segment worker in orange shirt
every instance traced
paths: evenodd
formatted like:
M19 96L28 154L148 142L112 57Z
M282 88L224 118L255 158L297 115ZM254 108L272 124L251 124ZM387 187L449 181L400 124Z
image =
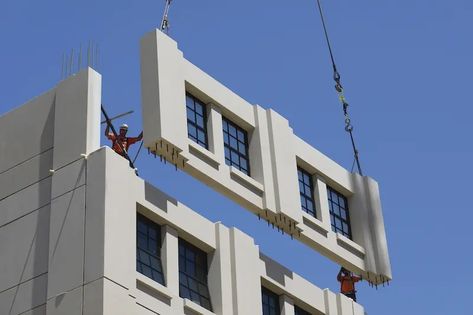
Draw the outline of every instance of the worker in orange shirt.
M337 280L341 283L341 293L350 298L355 302L356 302L356 296L355 283L362 280L362 278L358 276L353 275L350 271L342 267L337 276Z
M138 137L127 137L126 135L128 130L128 126L126 124L122 124L119 130L119 134L116 136L109 130L110 128L108 124L105 130L105 135L108 139L112 141L112 149L121 156L126 156L122 150L123 147L128 155L129 147L133 144L139 141L143 138L143 132L140 133Z

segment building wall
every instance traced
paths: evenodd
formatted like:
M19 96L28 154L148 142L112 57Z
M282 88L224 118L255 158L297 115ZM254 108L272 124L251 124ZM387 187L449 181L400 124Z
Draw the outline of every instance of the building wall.
M90 68L60 83L55 88L0 118L0 258L0 314L18 314L29 311L33 314L81 314L72 310L71 305L78 310L82 305L84 283L83 279L84 233L83 223L85 214L85 163L81 154L87 154L99 148L101 77Z
M208 221L194 211L137 177L126 161L108 148L99 148L100 132L101 77L90 68L60 83L54 89L0 118L0 144L2 155L0 165L0 314L58 315L143 314L193 314L244 315L261 313L261 285L279 294L283 315L294 314L294 303L314 314L347 315L362 315L363 308L344 296L320 289L262 254L252 238L239 230ZM208 253L209 269L208 281L213 307L213 313L188 300L179 297L178 238L184 239ZM141 213L162 226L163 242L161 248L166 286L160 285L136 271L136 213Z
M294 314L294 303L315 315L326 314L352 315L364 314L363 307L342 295L323 290L262 254L252 238L235 228L229 228L219 223L214 223L204 218L191 209L134 175L127 162L108 148L103 148L90 155L87 161L89 172L95 174L93 184L98 197L105 190L105 195L98 204L105 202L104 214L98 214L94 221L100 216L104 226L105 264L103 271L105 277L120 285L124 298L110 303L104 298L104 305L109 305L121 314L120 309L129 309L131 300L135 310L147 309L158 314L222 314L261 314L261 286L265 287L280 295L280 302L285 315ZM179 237L207 252L209 272L208 280L213 312L208 311L190 300L179 298L178 241ZM135 263L136 241L136 213L140 213L161 226L163 239L161 253L166 284L164 286L137 272ZM105 175L101 180L97 177ZM87 208L95 206L87 204ZM107 261L114 262L107 265Z

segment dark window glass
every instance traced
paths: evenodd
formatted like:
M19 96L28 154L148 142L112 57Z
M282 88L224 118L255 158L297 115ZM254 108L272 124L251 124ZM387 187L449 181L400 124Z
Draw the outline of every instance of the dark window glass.
M298 315L311 315L310 313L302 309L297 306L294 307L295 313L293 314Z
M247 132L238 126L227 119L223 117L222 123L223 123L224 144L225 152L225 161L227 165L232 166L236 168L246 174L250 175L249 161L248 150L248 137Z
M193 96L187 93L186 96L187 123L188 133L188 137L203 147L208 149L207 132L207 123L206 108L205 104L200 101Z
M309 173L298 167L298 180L299 184L300 196L301 206L303 210L314 217L316 217L316 213L314 197L314 189L312 177Z
M330 187L327 186L327 190L329 207L330 213L332 230L341 234L351 239L352 237L349 216L349 212L348 205L346 197L336 191Z
M263 315L280 315L279 295L278 297L278 295L263 287L262 290L262 297Z
M207 254L203 251L183 240L179 238L179 269L180 297L189 299L207 309L212 311L211 303L207 281L208 272L207 259Z
M136 260L137 271L154 280L165 285L161 259L161 231L160 226L143 216L144 215L137 214L137 247Z

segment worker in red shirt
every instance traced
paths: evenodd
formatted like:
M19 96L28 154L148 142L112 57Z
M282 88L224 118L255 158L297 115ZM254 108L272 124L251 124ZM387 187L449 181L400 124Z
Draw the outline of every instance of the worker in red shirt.
M110 128L108 124L105 130L105 135L108 139L112 141L112 149L121 156L126 156L122 150L123 147L128 155L129 147L133 144L139 141L143 138L143 132L140 133L138 137L126 137L127 132L129 127L125 124L121 124L117 137L109 130Z
M337 280L340 282L341 286L341 293L350 298L355 302L356 302L356 296L355 283L362 280L362 278L358 276L353 275L350 271L342 267L337 276Z

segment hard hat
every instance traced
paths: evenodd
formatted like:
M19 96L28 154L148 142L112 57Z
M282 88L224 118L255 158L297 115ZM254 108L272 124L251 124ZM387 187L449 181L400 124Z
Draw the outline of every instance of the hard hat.
M120 127L120 129L128 129L128 125L126 124L122 124Z

